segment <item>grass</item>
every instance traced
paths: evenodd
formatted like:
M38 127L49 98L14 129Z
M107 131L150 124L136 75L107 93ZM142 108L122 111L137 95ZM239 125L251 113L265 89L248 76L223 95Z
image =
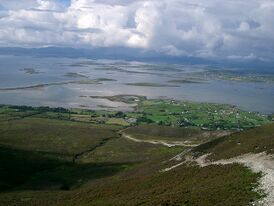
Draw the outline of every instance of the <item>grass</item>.
M206 153L213 153L208 157L213 160L225 159L237 156L248 153L256 153L265 152L273 154L274 152L274 123L269 125L265 125L257 128L251 129L247 131L234 134L216 140L200 146L194 150L197 152Z
M91 152L87 154L80 159L81 162L103 162L126 163L124 162L138 163L150 160L157 158L171 156L183 151L185 149L182 147L168 148L163 146L144 143L136 143L130 140L122 138L118 138L116 139L112 139L102 146Z
M45 152L54 152L63 156L71 156L81 152L89 149L100 143L103 139L116 137L117 136L115 132L114 127L108 127L103 125L99 126L68 121L56 120L37 118L27 118L11 122L7 122L0 125L1 138L0 139L0 144L8 146L12 146L14 148L32 151L33 150Z
M114 163L96 162L84 164L79 164L78 160L83 155L94 150L113 138L119 137L116 133L120 127L101 125L96 125L60 120L50 119L48 118L26 117L24 118L16 119L2 122L0 126L0 160L1 164L0 175L0 190L21 190L30 189L34 190L41 189L70 189L78 186L90 180L112 175L126 168L128 163Z
M8 106L0 106L0 122L12 120L16 119L20 119L28 116L32 116L40 113L39 111L31 110L24 111L19 109Z
M15 118L8 121L3 121L0 126L0 158L2 167L0 171L0 190L27 189L59 189L62 187L74 188L88 181L115 174L117 172L125 169L133 163L139 163L157 156L173 154L178 151L166 150L162 147L151 145L145 145L141 144L136 146L133 142L120 138L117 133L122 127L110 125L85 123L72 121L60 118L59 112L48 111L43 113L37 113L33 116L27 116L28 110L22 117L20 111L6 107L0 112L4 115L11 115L15 117L14 112L20 114L19 118ZM62 115L70 115L67 113L61 112ZM114 119L121 121L122 119Z
M206 206L217 205L228 206L233 205L238 206L242 206L246 205L260 197L253 189L256 185L256 181L261 175L252 173L247 168L237 165L226 165L224 166L211 166L203 168L195 167L190 167L184 166L167 173L161 173L149 175L143 175L121 179L108 179L103 182L91 183L81 189L59 193L52 191L51 193L47 192L39 192L17 193L17 195L6 194L0 195L0 202L9 203L13 201L18 205L53 205L68 206L77 205L81 206L94 205L180 205Z
M106 122L106 124L118 125L123 126L130 126L130 124L122 118L109 118Z
M89 115L85 115L74 114L70 115L70 120L78 121L83 122L90 122L91 120L91 116Z
M166 167L166 161L185 150L184 146L171 148L145 143L137 143L119 136L118 132L124 127L112 125L118 123L122 125L127 117L138 118L150 115L156 120L160 118L164 119L170 115L170 120L178 118L176 112L182 112L183 108L196 111L197 117L191 119L206 117L205 111L217 110L219 117L223 116L226 121L225 112L229 111L238 112L241 118L246 114L225 105L197 104L168 101L142 100L137 111L130 113L82 110L78 109L67 110L60 108L36 108L8 106L0 107L0 164L0 205L23 205L62 206L77 205L81 206L94 205L197 205L201 206L220 205L247 205L252 201L257 199L261 196L253 189L257 187L258 178L262 175L253 173L245 167L236 164L230 165L214 165L201 168L193 165L183 165L173 170L164 173L158 172ZM215 138L224 131L205 131L191 125L187 128L173 127L139 122L140 125L129 128L124 132L143 138L154 138L168 140L198 141L202 142L215 139L195 149L198 154L212 152L212 159L228 158L244 153L265 151L269 153L273 153L274 124L269 124L256 128L237 133L227 137ZM254 125L268 123L267 117L249 112L250 119L242 125L248 125L249 121L256 121ZM102 118L106 121L113 120L109 125L104 123L94 124L89 121L95 118Z
M75 164L70 161L61 160L57 158L44 152L28 151L13 149L1 146L0 149L0 159L1 163L0 178L0 191L17 190L25 190L66 189L67 190L80 185L91 179L100 178L107 176L113 175L128 165L124 164L112 164L108 163L92 164Z
M226 132L224 131L205 131L195 127L191 128L184 128L174 127L162 126L150 124L151 125L142 125L128 128L128 129L124 131L124 133L131 135L137 138L138 139L160 140L181 141L185 141L195 143L203 143L217 138L218 136L226 134Z
M129 205L211 205L216 205L221 202L221 205L247 205L250 201L255 199L257 195L252 189L252 183L255 183L258 176L239 166L233 166L229 166L200 168L196 167L187 167L164 174L160 174L148 177L142 177L120 181L115 184L110 184L100 188L91 188L88 194L85 194L80 204L86 205L89 201L92 205L93 201L96 205L122 205L126 202ZM64 204L72 205L77 203L72 201L68 201ZM237 183L238 187L233 186Z

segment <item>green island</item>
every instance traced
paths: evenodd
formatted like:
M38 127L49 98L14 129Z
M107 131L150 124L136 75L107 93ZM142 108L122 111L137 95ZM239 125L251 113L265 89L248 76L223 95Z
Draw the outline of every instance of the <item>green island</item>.
M207 103L186 102L171 100L149 99L143 96L131 95L119 95L108 97L95 97L132 104L135 109L130 112L99 110L20 106L0 105L0 205L65 205L78 205L82 206L91 205L145 205L201 205L210 206L222 201L222 205L247 205L265 197L265 193L257 189L263 174L254 172L240 164L229 164L200 166L188 160L189 156L197 158L209 153L208 160L215 161L225 158L232 158L245 153L256 153L265 152L269 154L274 154L274 131L273 116L267 116L256 113L243 111L233 106Z
M12 87L6 88L0 88L0 91L13 91L20 90L33 89L44 88L53 86L57 86L70 84L87 85L98 84L102 84L102 82L116 81L117 80L106 78L91 79L87 79L88 78L87 76L86 79L85 79L70 81L60 82L46 83L42 84L38 84L27 86Z
M207 80L212 80L210 79L217 80L222 80L240 82L252 82L273 84L274 82L274 75L272 74L260 74L254 73L256 74L250 73L238 73L233 70L227 70L209 69L211 70L207 70L199 72L195 72L187 74L185 74L186 77L191 78L195 78Z
M124 85L133 86L148 87L179 87L176 85L160 84L156 83L142 82L139 82L135 83L127 83Z
M24 68L19 70L22 71L26 73L27 74L40 74L44 72L41 72L33 68Z
M89 78L85 75L74 72L69 72L64 75L64 76L68 77L79 78Z
M201 84L201 83L205 83L207 82L201 79L195 78L197 79L193 78L189 78L187 79L183 78L181 79L173 79L168 81L168 83L183 84L194 84L196 83Z

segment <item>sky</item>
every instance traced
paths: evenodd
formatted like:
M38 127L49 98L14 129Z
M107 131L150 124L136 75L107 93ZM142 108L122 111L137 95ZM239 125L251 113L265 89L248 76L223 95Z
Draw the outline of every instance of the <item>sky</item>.
M274 61L274 0L191 0L70 0L0 0L0 47L45 47L49 46L82 48L107 47L137 48L146 51L155 51L170 56L184 56L208 58L239 60L247 61L251 60Z

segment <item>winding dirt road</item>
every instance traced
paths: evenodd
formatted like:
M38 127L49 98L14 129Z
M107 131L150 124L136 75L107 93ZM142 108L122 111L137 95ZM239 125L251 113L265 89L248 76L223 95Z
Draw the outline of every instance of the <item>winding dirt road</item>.
M121 133L121 136L132 141L142 143L146 143L162 145L168 147L180 146L191 147L195 147L199 145L197 144L191 144L179 141L172 141L156 140L149 140L139 139L135 138L130 135L123 133Z

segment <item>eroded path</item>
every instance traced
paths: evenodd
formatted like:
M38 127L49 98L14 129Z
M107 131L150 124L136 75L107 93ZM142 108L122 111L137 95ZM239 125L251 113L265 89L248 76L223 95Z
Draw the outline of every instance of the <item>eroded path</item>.
M121 136L132 141L142 143L146 143L162 145L168 147L180 146L189 147L195 147L199 145L200 144L192 144L180 141L172 141L156 140L151 140L139 139L135 138L130 135L123 133L121 133Z

